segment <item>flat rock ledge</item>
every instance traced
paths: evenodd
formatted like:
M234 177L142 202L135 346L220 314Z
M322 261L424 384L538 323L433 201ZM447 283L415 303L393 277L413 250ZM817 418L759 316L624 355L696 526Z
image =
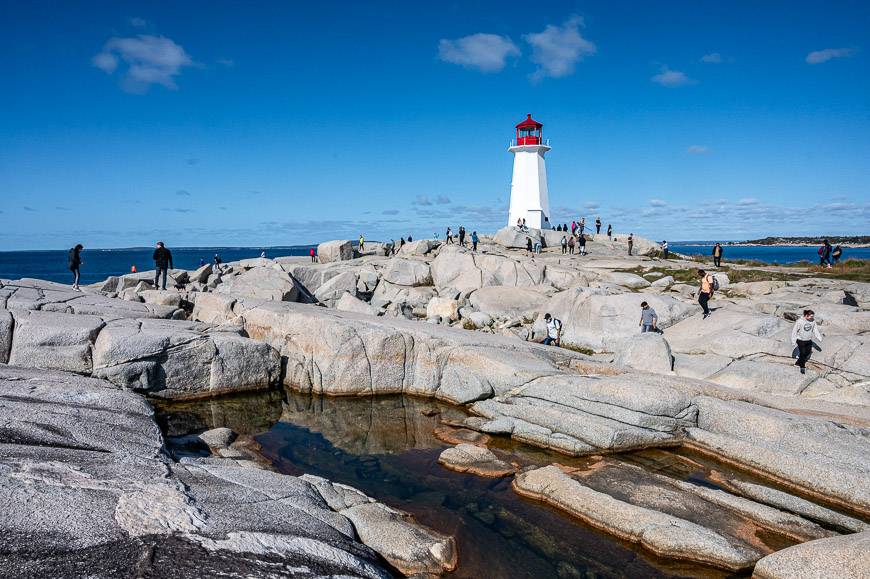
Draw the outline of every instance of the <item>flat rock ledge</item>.
M732 545L722 536L704 527L686 520L650 509L633 505L587 487L554 465L517 474L512 484L515 491L520 495L538 500L567 512L591 525L628 541L639 544L659 556L711 565L734 571L750 569L760 556L757 552Z
M851 535L822 539L793 546L771 554L761 559L754 569L753 578L762 579L866 579L870 570L870 530Z
M440 454L438 462L447 468L462 473L468 473L483 477L496 478L512 475L516 470L514 466L507 462L500 459L489 449L470 444L460 444L455 447L446 449Z

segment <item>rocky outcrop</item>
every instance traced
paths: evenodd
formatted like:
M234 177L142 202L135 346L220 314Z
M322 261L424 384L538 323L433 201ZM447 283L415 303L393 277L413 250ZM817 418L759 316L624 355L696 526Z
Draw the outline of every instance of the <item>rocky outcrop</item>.
M469 296L469 301L474 308L495 318L510 318L520 316L528 312L534 315L548 299L545 294L534 289L492 286L482 288L475 291Z
M762 579L862 579L867 577L867 573L870 568L870 530L852 535L822 539L793 546L766 556L759 561L754 569L753 578Z
M383 279L395 285L416 287L417 286L427 286L432 285L432 279L429 266L426 262L413 259L393 258L384 269L382 273Z
M317 256L320 263L328 263L340 261L345 261L353 259L354 253L352 242L348 240L334 240L319 244L317 248Z
M297 301L300 292L293 279L281 270L268 267L256 267L236 276L229 277L218 287L217 292L258 299L267 299L281 301Z

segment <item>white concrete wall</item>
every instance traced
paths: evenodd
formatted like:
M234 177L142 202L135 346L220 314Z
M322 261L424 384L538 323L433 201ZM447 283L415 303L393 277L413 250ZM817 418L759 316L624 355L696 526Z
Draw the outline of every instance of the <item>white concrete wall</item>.
M508 226L515 226L519 218L525 218L527 227L539 229L550 229L551 225L546 220L550 217L547 179L544 155L551 148L544 145L513 146L508 150L514 154L514 160Z

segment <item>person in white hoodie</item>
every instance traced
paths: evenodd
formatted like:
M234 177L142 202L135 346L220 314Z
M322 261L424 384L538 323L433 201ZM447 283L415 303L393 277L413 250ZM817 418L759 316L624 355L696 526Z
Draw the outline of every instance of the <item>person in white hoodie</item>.
M822 342L822 336L814 319L814 312L808 309L803 311L803 317L796 321L791 334L791 340L793 345L797 346L798 352L798 358L795 365L799 366L802 374L805 374L805 365L812 353L813 339L819 342Z

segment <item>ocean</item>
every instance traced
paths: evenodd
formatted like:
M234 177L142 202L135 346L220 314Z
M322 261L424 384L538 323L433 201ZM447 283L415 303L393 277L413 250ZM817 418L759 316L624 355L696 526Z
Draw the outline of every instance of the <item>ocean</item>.
M68 250L35 250L31 251L0 251L0 279L36 278L63 283L71 283L71 274L67 268ZM154 248L85 249L82 253L81 284L89 284L104 280L109 276L129 273L134 264L138 271L154 270L152 256ZM224 262L257 257L264 251L269 258L284 256L307 256L312 245L261 248L241 247L168 248L172 251L174 268L192 270L198 268L202 259L209 264L217 253Z
M34 250L30 251L0 251L0 279L36 278L71 284L71 275L67 268L67 250ZM104 280L109 276L129 273L134 264L139 271L153 270L152 248L98 249L86 250L82 252L81 284L89 284ZM175 268L192 270L198 267L201 261L211 262L215 254L219 254L224 262L257 257L265 250L267 257L308 255L311 245L260 248L239 247L172 248ZM787 264L805 260L817 262L816 247L774 246L724 246L724 261L731 259L751 259L770 263ZM710 255L713 246L707 242L675 242L669 244L671 251L684 254L695 254ZM851 258L870 259L870 248L844 248L843 259Z

